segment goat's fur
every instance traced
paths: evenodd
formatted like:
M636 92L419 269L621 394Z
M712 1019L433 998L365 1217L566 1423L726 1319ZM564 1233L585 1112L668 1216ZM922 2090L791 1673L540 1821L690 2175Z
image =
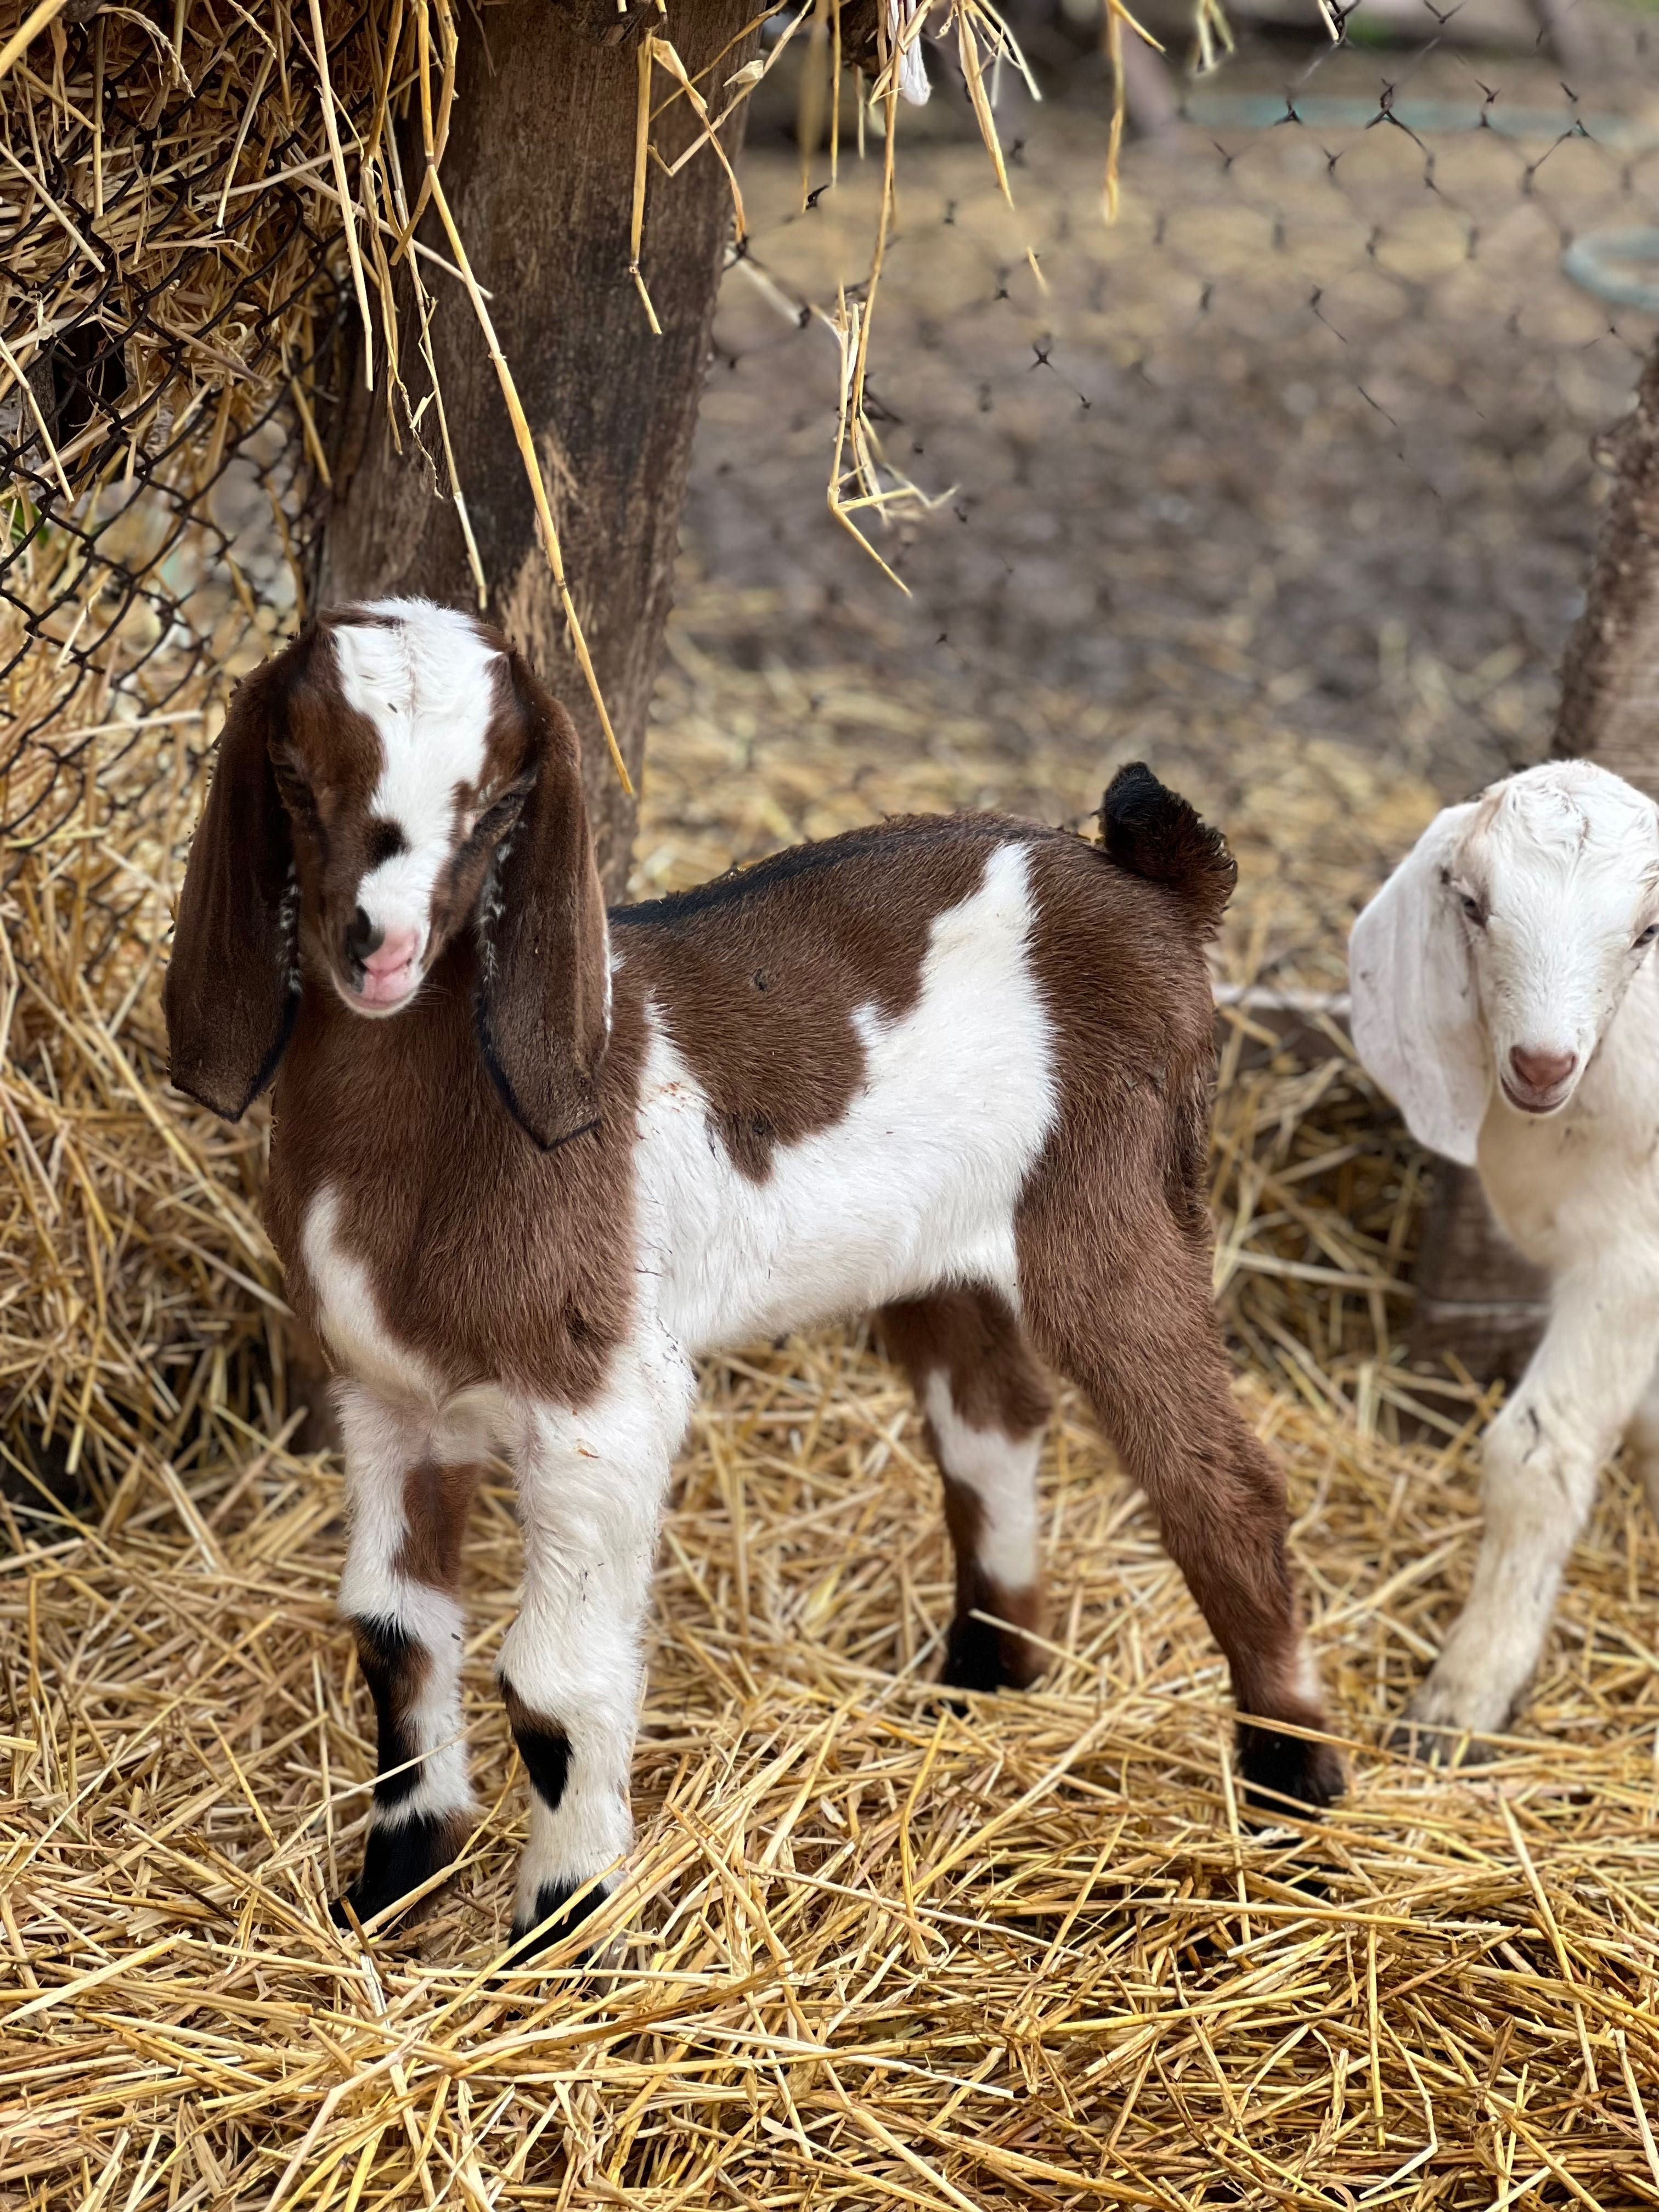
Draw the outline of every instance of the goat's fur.
M1422 1747L1437 1755L1455 1752L1457 1738L1504 1729L1537 1667L1569 1553L1591 1505L1601 1467L1628 1433L1659 1511L1659 981L1650 949L1659 919L1659 812L1644 794L1593 763L1556 761L1528 770L1438 816L1355 924L1350 951L1353 1036L1363 1061L1395 1098L1420 1141L1477 1170L1500 1226L1551 1279L1551 1321L1536 1355L1484 1440L1486 1529L1469 1601L1407 1713Z
M1224 906L1233 868L1218 838L1143 769L1125 770L1105 799L1104 845L991 815L902 819L793 851L678 896L604 914L585 824L574 727L502 639L465 617L406 601L325 617L237 691L182 897L166 998L175 1082L234 1119L278 1063L268 1216L294 1304L337 1361L353 1526L342 1593L380 1715L382 1771L354 1910L375 1914L447 1863L471 1811L459 1705L460 1537L478 1461L498 1449L515 1468L527 1552L525 1602L500 1658L510 1719L534 1792L514 1930L545 1938L598 1899L629 1844L628 1781L659 1515L703 1352L870 1308L916 1387L942 1472L958 1577L945 1679L964 1689L1026 1683L1038 1670L1036 1461L1048 1403L1037 1354L1084 1387L1153 1510L1231 1666L1246 1778L1259 1791L1317 1805L1340 1787L1335 1753L1292 1730L1322 1726L1286 1571L1281 1476L1237 1411L1212 1307L1204 1163L1214 1016L1202 946Z

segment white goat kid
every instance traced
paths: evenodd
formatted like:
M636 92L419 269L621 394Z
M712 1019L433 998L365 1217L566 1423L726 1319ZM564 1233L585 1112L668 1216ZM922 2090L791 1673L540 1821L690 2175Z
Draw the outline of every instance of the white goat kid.
M1591 1507L1601 1468L1628 1432L1655 1510L1659 1510L1659 981L1649 950L1659 931L1659 809L1635 788L1592 763L1559 761L1525 771L1440 814L1354 925L1350 948L1353 1037L1363 1064L1395 1098L1419 1142L1478 1171L1500 1227L1551 1279L1551 1321L1537 1353L1485 1438L1485 1532L1468 1602L1407 1712L1431 1752L1450 1751L1452 1736L1504 1729L1536 1668L1569 1553Z

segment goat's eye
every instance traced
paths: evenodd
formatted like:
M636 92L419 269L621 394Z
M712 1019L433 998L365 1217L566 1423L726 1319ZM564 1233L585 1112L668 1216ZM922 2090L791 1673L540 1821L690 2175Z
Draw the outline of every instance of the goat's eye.
M1471 895L1460 895L1460 901L1463 913L1472 924L1477 927L1485 927L1487 917L1478 899Z
M1659 936L1659 921L1648 926L1634 940L1634 949L1642 949L1652 944Z

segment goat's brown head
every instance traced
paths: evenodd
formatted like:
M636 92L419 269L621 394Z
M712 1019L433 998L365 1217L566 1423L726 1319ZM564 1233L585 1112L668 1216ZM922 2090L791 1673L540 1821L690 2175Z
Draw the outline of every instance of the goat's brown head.
M181 893L165 996L173 1083L226 1118L236 1121L275 1074L305 988L330 989L358 1017L382 1021L404 1013L459 933L476 934L479 1043L506 1105L540 1146L553 1146L596 1119L595 1078L609 1031L609 973L604 912L580 793L579 741L570 719L501 636L467 617L421 601L388 601L324 617L236 690Z

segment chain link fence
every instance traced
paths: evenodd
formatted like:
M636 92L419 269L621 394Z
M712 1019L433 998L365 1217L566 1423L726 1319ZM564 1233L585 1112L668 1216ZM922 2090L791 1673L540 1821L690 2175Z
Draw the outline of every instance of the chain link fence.
M330 186L316 58L290 14L104 8L71 0L0 80L0 674L6 686L6 729L0 747L0 832L9 864L150 804L180 741L186 781L203 757L207 702L228 674L257 660L305 604L345 325L339 200ZM331 88L348 131L366 123L374 100L374 46L366 15L334 7L326 11ZM142 892L129 865L83 887L107 927L81 949L93 972Z
M1000 205L961 94L946 77L915 123L931 143L900 150L898 216L873 314L872 391L888 459L939 504L872 536L915 598L879 593L844 534L809 530L835 390L836 359L812 324L787 312L865 276L876 193L868 163L803 207L786 102L751 124L746 188L754 225L747 258L727 284L692 504L693 547L720 582L781 594L768 647L796 659L848 650L1002 715L1014 734L1060 711L1150 750L1200 742L1218 771L1251 723L1358 745L1458 795L1547 743L1559 650L1580 600L1597 503L1596 439L1624 410L1659 307L1659 111L1648 18L1621 8L1574 10L1578 70L1568 83L1533 18L1413 3L1381 18L1362 5L1334 45L1310 9L1300 34L1243 21L1228 66L1195 81L1169 72L1179 108L1127 151L1119 221L1097 219L1109 87L1097 58L1051 59L1041 107L1010 82L998 115L1016 204Z

